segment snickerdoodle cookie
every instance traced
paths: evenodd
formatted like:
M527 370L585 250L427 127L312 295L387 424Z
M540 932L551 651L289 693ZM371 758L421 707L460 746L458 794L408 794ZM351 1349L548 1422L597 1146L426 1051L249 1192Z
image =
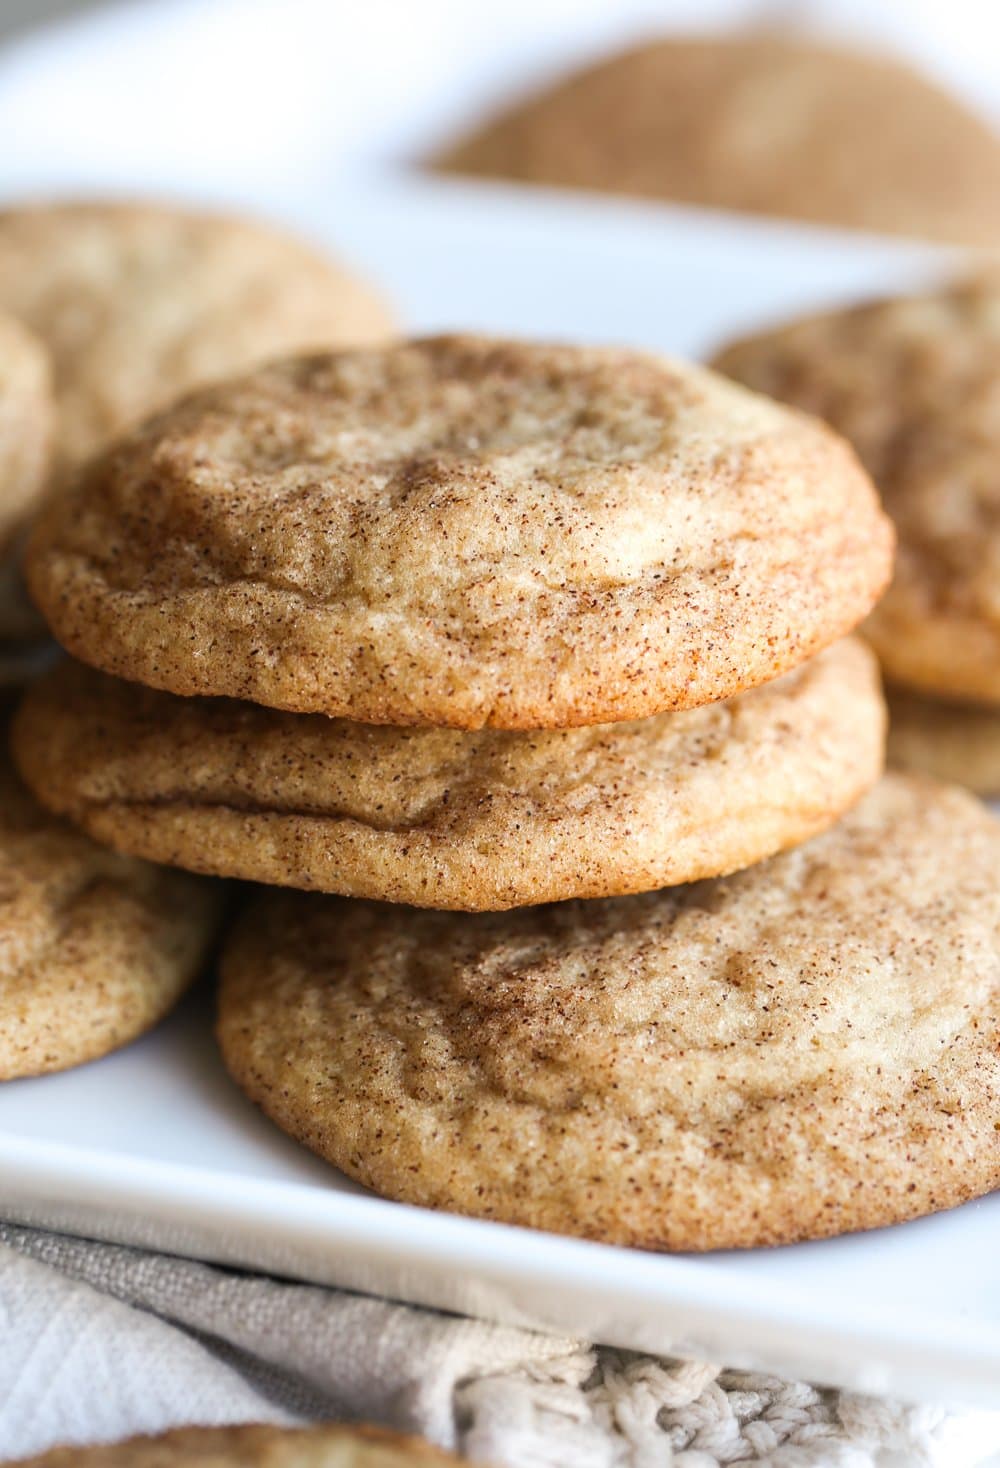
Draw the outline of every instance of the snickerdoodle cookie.
M52 357L58 413L55 473L60 479L129 426L187 390L287 352L378 339L388 334L389 315L370 289L301 241L260 223L145 203L104 202L28 206L0 211L0 306L31 328L46 345Z
M877 780L884 756L884 709L874 657L858 640L838 643L781 679L732 700L639 721L562 731L400 729L282 712L222 699L187 699L123 682L68 661L30 689L14 726L13 745L20 769L42 802L117 849L194 870L297 887L453 909L496 909L531 903L645 890L740 868L823 830Z
M718 355L717 368L757 389L824 417L852 442L875 481L898 531L899 551L893 584L865 628L891 682L945 697L1000 703L1000 391L1000 274L990 274L909 298L892 299L809 318L733 345Z
M805 41L759 35L737 37L678 37L658 40L600 62L520 102L444 153L436 166L458 172L632 194L855 228L988 246L1000 245L1000 139L956 99L890 58L831 49Z
M228 695L272 706L378 723L513 728L567 727L636 718L729 697L794 667L854 626L879 596L891 569L892 531L852 450L824 426L692 366L632 351L449 337L287 360L191 397L129 436L44 512L27 555L30 588L58 638L74 655L111 673L178 693Z
M445 1468L465 1462L418 1438L375 1427L321 1423L306 1427L291 1428L260 1424L213 1427L184 1427L153 1436L134 1437L120 1442L83 1447L63 1446L21 1462L18 1468L412 1468Z
M220 912L220 887L206 880L171 871L106 850L43 810L18 780L4 755L0 768L0 1080L64 1069L99 1057L137 1037L164 1016L195 975L213 937Z
M988 797L1000 796L1000 707L953 703L928 698L899 689L890 689L887 693L890 712L888 755L890 761L896 768L924 771L941 779L954 781Z
M651 1248L700 1249L767 1244L866 1228L951 1206L1000 1185L1000 826L971 795L912 776L888 776L843 821L812 841L733 876L645 895L481 915L441 914L306 894L269 893L245 914L223 957L219 1036L230 1073L275 1122L358 1180L390 1197L529 1226Z

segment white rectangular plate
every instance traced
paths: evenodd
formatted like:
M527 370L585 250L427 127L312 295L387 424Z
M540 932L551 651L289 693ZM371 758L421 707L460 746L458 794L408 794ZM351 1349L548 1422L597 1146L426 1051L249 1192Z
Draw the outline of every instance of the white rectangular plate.
M11 1218L352 1288L634 1348L696 1355L870 1391L1000 1404L1000 1195L935 1218L862 1236L784 1249L693 1258L648 1255L426 1212L371 1197L284 1137L254 1111L227 1080L210 1039L210 996L202 993L152 1035L124 1052L66 1074L12 1083L0 1089L0 1213ZM462 327L642 344L694 355L767 318L909 282L940 266L940 258L911 247L683 211L388 177L378 184L337 183L325 201L285 199L283 212L339 246L385 285L414 329Z

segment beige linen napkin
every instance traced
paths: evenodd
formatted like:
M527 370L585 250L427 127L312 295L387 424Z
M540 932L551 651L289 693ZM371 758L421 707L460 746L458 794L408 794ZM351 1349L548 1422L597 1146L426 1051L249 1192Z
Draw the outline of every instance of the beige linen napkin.
M346 1292L286 1282L157 1254L0 1224L0 1459L29 1455L56 1443L106 1440L181 1424L264 1420L290 1422L322 1417L363 1419L419 1433L497 1468L714 1468L753 1463L774 1468L973 1468L1000 1451L1000 1413L950 1413L938 1407L909 1407L709 1365L662 1360L447 1315Z

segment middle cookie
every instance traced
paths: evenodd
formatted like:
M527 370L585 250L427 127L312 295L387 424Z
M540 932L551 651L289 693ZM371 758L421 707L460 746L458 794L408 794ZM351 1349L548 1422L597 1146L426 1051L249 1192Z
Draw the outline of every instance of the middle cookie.
M732 872L804 840L831 825L877 780L883 761L885 711L873 656L857 640L845 640L778 680L725 702L637 721L562 731L525 732L404 729L287 713L223 699L187 699L123 682L66 661L30 690L14 722L13 751L23 775L40 800L116 849L193 870L279 885L449 909L492 910L572 898L628 894Z

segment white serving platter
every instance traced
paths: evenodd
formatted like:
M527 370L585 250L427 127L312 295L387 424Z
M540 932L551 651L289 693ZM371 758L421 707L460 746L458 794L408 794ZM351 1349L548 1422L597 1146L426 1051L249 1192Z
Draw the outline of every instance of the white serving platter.
M151 1036L113 1057L62 1075L10 1083L0 1089L0 1216L127 1243L146 1245L634 1348L694 1355L869 1391L1000 1405L1000 1195L938 1217L861 1236L776 1250L697 1257L668 1257L600 1246L414 1209L370 1196L279 1133L240 1096L224 1074L211 1037L211 998L207 987ZM284 214L329 240L383 283L414 330L465 327L585 340L614 340L698 356L730 334L787 313L910 283L942 267L941 257L915 247L678 210L387 175L377 182L336 181L325 199L285 198Z

